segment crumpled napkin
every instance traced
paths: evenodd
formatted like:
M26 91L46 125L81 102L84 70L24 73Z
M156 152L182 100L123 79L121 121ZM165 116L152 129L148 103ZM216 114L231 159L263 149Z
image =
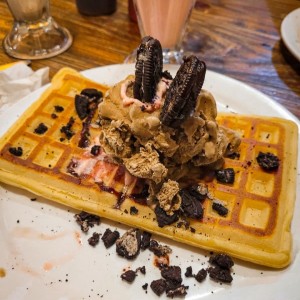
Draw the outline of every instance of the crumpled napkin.
M20 100L25 96L29 94L40 87L49 82L49 67L42 68L34 72L28 65L29 61L20 61L2 69L0 68L0 111L4 111Z

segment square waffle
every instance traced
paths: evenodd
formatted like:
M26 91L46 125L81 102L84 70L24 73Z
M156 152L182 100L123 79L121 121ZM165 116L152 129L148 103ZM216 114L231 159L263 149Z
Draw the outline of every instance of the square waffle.
M97 162L93 170L101 180L101 184L94 182L94 176L75 177L67 171L71 161L78 158L89 160L86 150L78 147L82 128L82 123L75 112L74 97L85 88L95 88L104 92L109 88L88 80L72 69L64 68L54 77L51 85L43 94L18 120L0 140L0 180L4 182L30 191L51 200L79 210L83 210L94 214L173 239L180 242L210 250L227 253L240 259L276 268L284 267L290 263L292 238L290 230L295 198L297 151L297 127L293 122L277 118L250 116L219 114L218 119L219 124L240 132L242 136L239 159L225 159L225 168L234 168L236 175L235 184L221 184L214 180L207 183L209 191L216 198L222 201L229 211L226 217L219 216L212 208L211 200L205 200L203 220L189 220L190 226L186 228L175 225L159 227L154 212L140 199L133 197L122 198L126 173L123 167L109 162ZM264 172L257 163L256 158L260 151L273 153L280 158L280 166L276 172ZM126 194L135 195L140 193L143 187L142 183L137 179L131 182ZM75 121L71 128L75 134L68 140L60 129L68 123L72 116ZM21 156L12 155L8 149L21 147L23 151ZM37 134L35 130L41 122L48 128L43 134ZM90 140L99 135L99 129L90 127ZM135 214L129 213L133 206L139 212ZM63 107L63 111L55 112L55 106Z

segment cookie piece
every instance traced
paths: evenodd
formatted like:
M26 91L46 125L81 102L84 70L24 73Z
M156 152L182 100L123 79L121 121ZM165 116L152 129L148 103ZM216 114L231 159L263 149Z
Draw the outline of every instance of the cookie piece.
M179 69L175 77L166 93L166 98L162 110L160 117L162 124L170 127L175 128L179 127L182 122L190 115L195 108L197 99L203 84L205 77L206 70L206 66L204 62L200 60L194 55L184 58L184 62Z
M162 74L163 61L162 58L162 50L160 42L156 39L149 36L143 38L141 43L137 51L136 63L135 68L135 81L133 86L133 90L134 98L141 100L143 102L152 102L155 95L157 85L161 78Z
M128 259L132 259L136 257L139 254L141 245L141 234L140 230L136 229L130 229L121 236L116 242L116 251L119 255Z
M279 160L277 156L272 153L268 152L267 153L259 152L258 157L257 155L256 159L259 165L263 170L268 171L274 171L278 169L280 161Z
M108 248L112 246L117 240L120 236L119 232L117 230L113 231L112 231L108 228L107 228L104 233L101 239L104 243L105 247Z

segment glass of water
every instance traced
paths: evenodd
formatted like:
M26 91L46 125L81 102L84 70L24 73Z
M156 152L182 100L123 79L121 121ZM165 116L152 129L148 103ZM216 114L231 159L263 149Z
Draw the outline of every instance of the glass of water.
M55 56L67 50L72 45L72 37L69 31L65 28L58 25L51 16L49 0L6 0L7 4L14 19L12 28L3 41L3 46L6 53L13 57L21 59L42 59Z

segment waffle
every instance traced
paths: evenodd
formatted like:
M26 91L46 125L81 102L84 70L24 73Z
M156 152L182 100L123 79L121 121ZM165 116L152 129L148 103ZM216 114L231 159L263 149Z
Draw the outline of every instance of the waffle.
M77 146L81 137L82 123L74 110L74 96L85 88L95 88L104 92L109 88L88 80L72 69L64 68L54 77L51 85L35 103L25 112L0 140L0 181L25 189L51 200L79 210L83 210L100 216L167 237L186 244L218 252L225 252L240 259L275 268L282 268L290 263L292 238L290 230L295 198L296 182L297 140L297 127L293 122L277 118L219 114L218 123L241 132L242 140L239 159L225 159L225 168L234 167L236 174L234 184L221 184L214 179L206 184L213 197L222 201L229 211L226 217L219 216L212 208L211 200L205 200L203 221L189 220L190 224L188 229L177 224L162 227L158 226L154 212L146 205L142 196L143 182L135 178L126 187L126 194L131 196L124 197L124 183L126 179L126 171L123 167L107 161L98 161L93 163L93 176L88 175L80 178L72 175L68 170L69 165L77 158L85 159L89 162L90 157L86 150ZM280 159L280 166L276 172L264 172L255 160L259 151L275 153ZM61 131L61 127L69 122L71 115L76 119L72 127L75 134L70 140ZM12 155L9 151L10 147L20 147L24 150L21 156ZM34 133L35 129L41 122L47 126L47 131L42 134ZM90 126L90 141L99 134L99 129ZM63 111L55 112L55 106L63 107ZM135 214L131 214L132 207L136 207ZM95 175L99 179L95 184Z

